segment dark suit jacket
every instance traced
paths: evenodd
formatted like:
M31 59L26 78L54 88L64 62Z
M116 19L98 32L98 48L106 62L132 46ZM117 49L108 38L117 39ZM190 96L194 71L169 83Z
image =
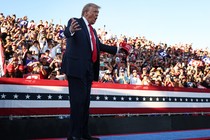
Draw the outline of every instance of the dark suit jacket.
M74 35L71 35L69 28L71 24L71 20L68 21L68 24L64 32L65 35L67 40L66 41L66 50L63 57L62 64L62 70L60 70L68 76L71 76L80 78L84 77L87 71L87 69L89 65L92 61L92 55L90 37L87 27L83 19L84 18L77 19L79 18L73 18L79 23L81 30L75 32ZM94 70L93 68L94 74L94 81L98 81L99 73L100 55L100 51L102 51L107 52L112 54L116 54L117 50L117 48L118 47L105 45L100 42L98 38L95 29L94 32L96 37L97 55L97 60L94 64Z

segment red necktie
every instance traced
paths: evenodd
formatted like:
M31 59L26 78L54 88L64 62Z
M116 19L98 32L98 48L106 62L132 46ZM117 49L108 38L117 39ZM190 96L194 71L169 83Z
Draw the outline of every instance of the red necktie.
M96 42L93 30L92 26L90 24L87 26L89 26L91 37L91 39L93 46L92 56L92 60L94 63L97 59L97 53Z

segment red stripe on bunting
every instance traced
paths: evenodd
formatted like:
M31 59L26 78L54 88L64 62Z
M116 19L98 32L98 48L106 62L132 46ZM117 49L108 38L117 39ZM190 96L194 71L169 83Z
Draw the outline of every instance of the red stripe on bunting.
M91 108L90 110L90 114L113 114L145 114L150 113L148 114L157 113L162 113L166 114L171 113L182 113L205 112L209 112L210 114L210 108ZM70 109L68 108L0 108L0 116L10 116L33 115L69 115L70 111Z

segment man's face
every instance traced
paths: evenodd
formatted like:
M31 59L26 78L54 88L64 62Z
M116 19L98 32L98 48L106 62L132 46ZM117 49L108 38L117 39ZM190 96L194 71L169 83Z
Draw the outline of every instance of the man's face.
M133 76L137 76L137 71L133 71Z
M99 11L98 8L94 7L90 7L88 11L84 13L86 14L84 15L87 20L89 24L94 24L96 22L98 15Z

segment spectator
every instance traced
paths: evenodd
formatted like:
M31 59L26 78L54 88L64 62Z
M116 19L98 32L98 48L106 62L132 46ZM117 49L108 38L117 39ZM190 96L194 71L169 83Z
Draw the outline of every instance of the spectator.
M30 30L34 30L36 26L35 22L33 21L35 20L31 20L28 24L28 27L26 27Z
M162 87L163 85L162 81L157 79L153 81L155 82L151 85L155 86Z
M60 70L61 68L61 60L55 59L53 59L53 60L50 64L49 66L52 71L56 69L56 68Z
M175 76L174 78L173 76L173 82L174 80L173 84L174 82L174 87L184 87L184 85L183 85L181 80L179 80L179 78Z
M12 57L8 65L7 66L7 73L6 77L15 78L22 78L23 76L23 72L24 70L23 65L21 61L22 60L19 60L17 55L15 52L13 55L13 59Z
M39 58L39 52L40 48L39 43L36 39L33 43L33 44L29 49L30 52L31 50L33 58L35 58L37 61Z
M27 73L28 73L32 72L33 68L33 63L39 61L37 60L32 56L32 52L30 51L26 51L25 55L26 54L25 56L24 54L23 62L26 72Z
M50 63L46 60L48 60L48 58L44 56L45 57L40 58L40 61L39 61L42 67L45 71L45 74L43 74L43 78L46 79L48 78L48 76L51 72Z
M121 69L119 73L119 77L116 78L117 83L124 84L129 84L129 79L125 74L125 73L124 69Z
M101 82L104 83L114 83L114 80L112 78L111 73L108 69L104 74L104 76L102 78Z
M39 37L41 38L39 40L40 46L40 53L45 53L47 49L48 51L49 48L48 47L47 38L43 35Z
M36 80L37 79L45 79L45 78L47 75L47 73L44 68L43 65L40 64L40 63L36 63L38 64L34 66L33 69L32 74L38 75L37 76Z
M206 79L202 84L204 87L209 88L210 88L210 79Z
M57 75L56 71L52 71L50 75L49 74L48 79L53 80L60 80L55 76Z
M165 79L164 80L164 86L167 87L174 87L174 83L172 82L171 77L170 75L166 75Z
M147 86L152 85L150 80L147 75L143 75L143 78L141 82L142 84L140 85L144 85Z
M136 85L141 85L141 81L138 74L137 75L137 70L133 70L131 75L130 76L129 80L130 78L130 82L128 83Z
M43 57L45 57L49 63L54 59L50 56L50 50L46 50L44 54L41 55L41 59Z

